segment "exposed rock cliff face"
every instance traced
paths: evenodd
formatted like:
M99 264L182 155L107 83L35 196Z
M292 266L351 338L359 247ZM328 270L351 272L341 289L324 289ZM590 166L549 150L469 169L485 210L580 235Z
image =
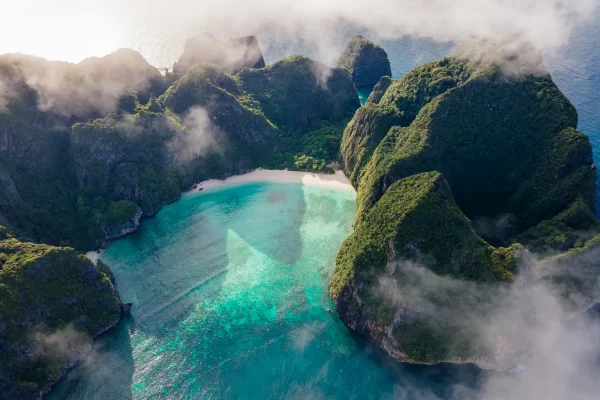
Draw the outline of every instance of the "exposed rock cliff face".
M359 35L354 37L347 45L338 62L338 67L347 69L351 73L352 79L356 86L371 85L375 85L384 76L391 76L391 69L387 54L383 48L363 37Z
M173 72L181 76L187 72L194 65L200 63L210 63L222 68L228 73L235 74L243 68L264 68L265 64L263 56L257 40L254 36L248 36L239 38L235 38L228 41L220 41L212 35L207 33L193 37L186 42L183 54L173 66Z
M345 130L341 150L343 167L358 191L358 209L354 232L342 245L329 291L343 320L399 360L416 363L471 362L483 368L505 369L514 366L526 351L528 343L500 336L490 344L475 327L490 314L493 293L504 290L517 278L517 266L524 255L523 246L546 252L567 251L588 252L595 248L600 226L594 215L595 169L592 163L590 142L584 134L575 130L578 115L547 74L507 77L497 65L476 63L450 58L421 66L394 83L382 82L381 91L367 104L359 109ZM600 277L600 262L589 258L577 264L577 272L555 267L560 259L545 260L534 268L536 280L544 280L559 293L580 289L562 297L586 299L568 308L575 311L588 307L599 294L581 282L575 286L569 273ZM473 223L468 219L494 221L510 215L510 228L497 235L499 223ZM432 290L431 282L440 283Z
M122 201L114 204L113 208L118 208L125 209L122 215L114 221L108 221L101 223L101 229L104 234L104 239L105 243L109 243L113 239L121 237L133 232L138 228L140 219L143 214L142 209L134 203ZM109 215L117 212L109 212ZM123 203L127 203L124 205L120 205Z

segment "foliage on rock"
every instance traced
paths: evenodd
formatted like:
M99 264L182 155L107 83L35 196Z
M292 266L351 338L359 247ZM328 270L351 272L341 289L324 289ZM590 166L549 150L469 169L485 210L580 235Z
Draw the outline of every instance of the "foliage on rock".
M387 54L383 48L362 36L359 35L352 38L341 55L337 66L348 70L352 76L352 79L356 86L370 85L374 85L384 76L391 76L391 69Z

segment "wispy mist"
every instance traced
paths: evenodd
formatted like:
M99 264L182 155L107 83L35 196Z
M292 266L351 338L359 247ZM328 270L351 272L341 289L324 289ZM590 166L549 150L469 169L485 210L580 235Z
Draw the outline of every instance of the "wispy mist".
M184 131L176 130L176 135L169 141L168 146L169 151L180 161L189 161L205 153L210 149L215 150L218 148L215 134L217 129L212 123L208 112L203 108L199 106L194 106L184 115L183 124L187 130Z
M23 82L37 93L37 107L43 111L50 111L68 117L104 116L115 109L119 97L125 94L128 89L143 91L149 89L153 80L160 80L159 72L147 63L140 54L134 51L123 49L100 58L89 58L78 64L62 62L51 62L34 57L17 54L0 56L0 88L4 88L0 96L0 105L6 107L11 96L19 96L18 85Z
M58 358L67 360L69 367L80 360L90 351L92 344L92 340L90 336L78 330L71 324L58 329L50 330L44 327L39 327L34 335L34 340L36 356L43 357L51 359Z
M468 326L471 344L490 355L489 367L514 371L488 375L479 390L456 386L453 399L486 400L549 399L593 399L598 397L600 386L597 377L600 372L600 322L583 311L586 305L591 305L600 292L597 267L594 277L590 261L598 258L598 250L569 260L569 262L540 261L532 254L526 253L520 264L521 274L511 284L495 285L476 283L435 275L424 264L406 261L390 266L388 276L381 278L374 292L396 308L396 322L409 324L411 319L423 318L441 326L453 328ZM587 279L592 290L584 293L577 303L565 297L565 277L576 279ZM434 394L417 387L418 397L410 388L399 390L398 397L408 399L437 398ZM480 360L485 366L486 360Z
M133 47L160 67L171 66L182 50L185 40L191 36L206 31L223 38L253 34L263 41L276 36L280 40L301 40L305 47L312 47L322 61L331 63L337 58L339 51L338 34L341 27L349 27L369 32L373 38L397 38L406 35L446 42L451 41L457 43L474 40L483 43L501 43L510 47L516 41L527 44L540 51L551 51L568 43L574 28L591 20L598 4L595 0L572 0L568 1L546 0L377 0L371 1L321 0L251 0L207 1L175 0L168 2L157 0L124 2L115 0L79 3L75 4L67 0L53 2L50 13L47 4L33 0L22 6L16 1L3 13L0 34L13 40L0 45L0 52L11 51L35 52L50 58L65 58L70 44L76 44L79 38L86 38L88 43L96 44L98 55L107 52L106 48ZM78 23L75 30L55 30L58 15L67 15ZM30 33L48 31L47 36ZM100 30L99 20L105 28Z

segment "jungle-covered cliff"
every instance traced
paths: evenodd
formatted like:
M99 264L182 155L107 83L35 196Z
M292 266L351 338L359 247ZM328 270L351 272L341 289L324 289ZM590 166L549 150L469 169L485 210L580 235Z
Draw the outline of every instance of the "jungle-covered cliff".
M523 266L533 251L542 260L533 269L558 292L577 294L578 301L569 303L573 312L590 306L600 295L582 282L600 275L598 262L576 263L567 274L565 256L597 248L599 224L595 217L594 202L596 174L589 139L577 129L577 112L539 65L535 74L510 74L501 62L472 62L454 56L424 65L391 83L384 78L368 103L358 110L344 132L340 156L345 171L358 191L355 230L340 249L329 291L344 322L398 359L415 363L472 362L484 368L503 368L515 366L524 344L498 337L495 343L484 342L476 328L475 317L490 314L491 295L521 278ZM431 290L431 282L438 279L454 282ZM587 278L578 277L577 268L585 269ZM588 287L585 295L577 288ZM419 291L418 299L409 294ZM473 290L456 290L467 286ZM431 307L440 311L432 314Z
M4 399L37 399L71 367L80 362L90 350L94 337L116 325L121 315L121 304L108 268L100 262L96 265L71 248L21 242L0 227L0 397Z
M376 85L383 76L391 77L391 66L386 52L382 47L360 35L357 35L351 39L340 56L337 66L348 70L351 74L353 81L356 86Z
M142 85L137 74L112 85L110 92L102 91L107 85L92 83L98 81L97 72L110 75L110 68L88 70L89 60L79 64L53 63L25 56L4 56L0 61L3 84L11 89L0 117L0 214L5 222L24 238L55 245L63 244L85 249L97 247L123 225L130 225L135 218L137 205L146 217L155 214L162 205L175 200L195 182L210 178L220 178L260 167L301 169L324 171L327 164L336 159L343 128L360 104L348 71L328 67L305 57L291 56L263 69L242 69L237 75L230 75L216 65L203 63L194 66L167 88L162 76L138 55L136 70L153 71ZM63 74L67 92L80 88L75 99L64 94L59 83L52 87L43 84L43 76ZM96 96L99 91L104 101L78 109L85 96ZM127 57L123 63L130 62L131 52L123 50ZM30 70L40 71L34 80Z
M69 368L81 361L90 349L93 338L118 323L122 306L108 268L100 262L94 266L80 251L96 249L136 229L142 217L154 215L164 204L174 201L197 181L247 172L258 167L327 171L327 164L337 159L343 129L360 104L350 74L344 69L331 68L305 57L291 56L265 67L261 56L253 63L236 65L235 69L194 59L193 48L187 48L176 73L161 74L133 50L121 50L104 57L85 60L79 64L55 62L24 55L0 55L0 288L0 399L32 399L40 397ZM254 57L259 45L252 37L229 42L237 51L242 49Z

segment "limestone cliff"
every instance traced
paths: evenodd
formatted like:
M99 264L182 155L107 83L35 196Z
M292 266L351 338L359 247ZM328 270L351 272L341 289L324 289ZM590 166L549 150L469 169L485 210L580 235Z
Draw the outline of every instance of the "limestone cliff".
M384 76L391 76L391 69L387 54L383 48L362 36L359 35L352 38L341 55L337 65L340 68L344 68L349 71L356 86L375 85Z
M341 153L343 167L357 189L358 208L354 233L342 244L329 290L342 319L352 328L365 335L397 359L413 363L472 362L484 368L510 369L526 351L527 344L514 338L498 337L494 343L486 343L474 327L491 311L493 294L504 290L521 277L517 271L526 247L539 253L543 262L534 268L534 281L545 280L562 295L565 304L571 296L580 302L568 308L574 312L588 307L600 294L567 276L581 273L588 277L600 276L600 264L592 257L567 271L556 266L560 259L547 261L545 256L567 251L588 254L595 246L600 228L594 214L595 174L588 137L576 130L577 112L546 73L516 77L505 74L500 65L448 58L419 67L396 81L358 110L344 132ZM507 229L500 226L501 218L511 218ZM440 283L432 290L431 282Z
M14 238L6 237L0 243L0 392L3 399L38 399L70 368L80 362L90 350L93 338L116 325L120 318L121 309L117 291L109 278L110 273L104 265L95 266L82 255L76 253L73 249L21 242Z
M265 67L264 59L257 39L253 36L249 36L223 41L219 40L209 33L205 33L189 39L186 43L184 50L178 61L174 64L173 69L174 73L181 76L187 72L193 65L201 63L208 63L213 64L234 75L243 68L261 68Z

